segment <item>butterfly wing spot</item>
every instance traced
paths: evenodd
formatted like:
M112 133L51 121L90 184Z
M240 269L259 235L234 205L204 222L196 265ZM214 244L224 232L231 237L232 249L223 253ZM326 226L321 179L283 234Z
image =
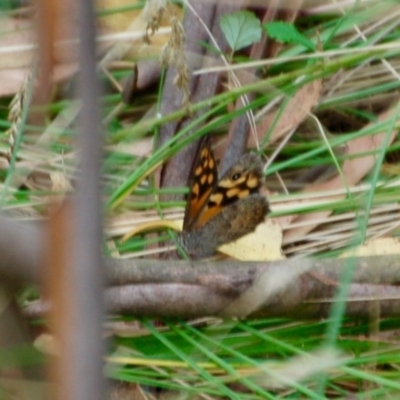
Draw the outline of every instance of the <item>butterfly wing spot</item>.
M210 198L209 199L208 206L209 208L219 206L223 201L224 197L223 193L218 192L218 193L211 194Z
M251 189L259 187L261 183L259 177L258 177L254 175L250 175L248 180L246 182L247 187Z
M203 165L202 167L201 165L197 167L194 172L194 175L197 177L201 175L203 171Z
M238 196L241 191L242 190L238 187L234 187L230 189L226 192L226 196L229 198L232 198L236 196Z
M213 174L209 174L208 177L207 181L208 185L212 185L214 182L214 178Z
M226 178L222 180L221 179L218 183L217 191L220 188L230 189L231 188L239 186L244 182L247 180L246 176L241 176L237 178L235 179L237 180L232 180L232 178Z
M197 183L194 183L193 187L192 185L192 202L195 199L197 199L199 195L199 185Z
M207 147L203 147L201 151L201 156L200 156L202 160L208 159L210 155L209 153L209 149Z
M251 194L250 190L242 190L237 194L239 195L237 195L239 199L243 199L247 197Z

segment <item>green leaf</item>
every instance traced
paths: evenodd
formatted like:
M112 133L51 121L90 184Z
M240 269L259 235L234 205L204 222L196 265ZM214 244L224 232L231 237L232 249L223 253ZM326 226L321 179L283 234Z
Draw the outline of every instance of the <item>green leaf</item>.
M315 50L315 47L312 41L298 31L294 25L287 23L279 21L275 21L264 24L263 26L268 36L280 42L294 44L303 46L310 50Z
M259 19L251 11L240 11L235 13L225 15L220 18L220 26L228 43L233 51L239 50L260 40L262 31Z

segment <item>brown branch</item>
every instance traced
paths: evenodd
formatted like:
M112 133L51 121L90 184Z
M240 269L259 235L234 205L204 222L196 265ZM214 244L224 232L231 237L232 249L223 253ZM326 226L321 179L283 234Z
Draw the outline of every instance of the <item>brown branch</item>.
M211 31L222 52L227 51L227 44L219 27L220 16L239 9L244 1L236 1L231 4L220 3L216 5L209 2L198 2L192 3L198 15L194 15L191 11L187 11L184 21L184 28L186 35L186 50L188 65L194 68L193 62L189 62L189 57L206 55L205 59L208 64L210 59L217 57L211 52L205 52L204 47L198 44L202 41L208 41L207 34L199 20L200 18ZM162 187L182 186L187 183L190 171L189 167L182 168L182 166L191 166L198 150L198 141L187 146L165 165L162 172ZM220 77L220 73L211 73L206 75L192 76L189 81L190 101L195 103L213 96L218 89L218 84ZM161 109L163 116L182 108L182 94L174 83L176 72L176 68L169 68L164 88ZM166 143L179 130L184 128L194 119L204 114L207 110L203 109L189 119L181 120L163 125L160 131L158 147ZM188 136L194 132L188 132Z
M133 71L128 77L124 79L121 85L123 89L121 95L123 101L127 104L134 103L137 98L137 94L145 90L150 86L154 84L159 80L161 73L161 66L158 60L139 60L137 64L133 67Z
M296 269L312 270L314 276L327 284L335 285L343 271L352 261L356 265L352 282L363 283L400 284L400 258L396 255L384 255L384 256L349 258L340 258L319 260L303 259L292 259L267 262L217 261L197 261L190 263L183 261L166 261L123 259L107 259L108 283L114 286L129 284L158 283L176 283L195 284L206 276L225 277L228 282L239 277L254 278L257 273L270 270L274 268L291 270Z
M369 304L373 301L379 301L382 316L395 316L400 314L400 294L398 285L400 281L400 258L396 255L381 256L347 259L310 260L306 259L246 263L234 261L188 263L181 261L133 260L106 259L109 285L115 285L106 291L107 308L110 312L160 316L193 317L208 315L256 315L308 317L322 317L327 315L345 269L354 265L354 272L347 307L347 315L365 317L369 315ZM40 271L44 246L41 230L25 224L20 224L0 216L2 227L0 231L0 246L2 253L0 264L0 276L17 284L26 281L38 283L41 275ZM26 307L26 314L33 316L42 315L47 307L38 301ZM15 243L25 243L22 250Z
M256 315L310 317L323 317L328 313L343 272L354 264L354 272L347 307L347 315L368 317L370 301L379 301L382 316L394 316L400 313L399 301L400 261L397 255L382 256L347 259L310 260L306 259L247 263L232 261L217 262L207 261L188 263L180 261L132 260L106 259L109 285L115 285L106 291L107 308L110 312L160 316L193 317L208 315ZM24 281L38 283L43 252L42 231L1 217L0 244L2 255L0 262L0 277L18 283ZM25 311L30 316L42 315L47 307L38 301L28 306ZM24 246L23 251L14 245L22 242Z
M244 317L249 316L287 316L299 318L320 318L328 315L340 282L342 275L346 268L354 267L354 273L347 303L347 315L358 317L368 317L371 301L379 301L381 316L397 316L400 312L400 287L396 286L400 279L400 262L397 256L378 256L361 258L320 260L285 260L267 263L263 262L245 263L232 261L220 262L195 262L191 264L180 261L169 261L157 262L146 260L106 260L109 282L113 286L106 290L105 297L109 312L129 314L140 316L195 318L208 315ZM26 308L27 315L39 316L44 310L44 304L36 302Z

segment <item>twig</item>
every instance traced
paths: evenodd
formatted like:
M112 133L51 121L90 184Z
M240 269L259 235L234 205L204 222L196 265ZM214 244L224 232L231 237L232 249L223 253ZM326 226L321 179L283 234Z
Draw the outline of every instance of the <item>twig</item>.
M182 261L119 260L113 259L106 259L109 284L116 285L106 290L106 302L109 312L160 317L170 316L188 318L214 315L243 317L250 316L289 316L299 318L319 318L327 316L333 301L339 301L335 296L343 270L355 264L354 278L347 303L347 315L364 318L369 315L369 302L380 301L381 317L400 315L400 288L396 285L400 280L400 261L396 255L359 258L316 260L285 260L273 262L259 262L247 263L231 261L219 262L196 262L189 264ZM36 301L26 308L27 315L32 316L40 315L46 306Z

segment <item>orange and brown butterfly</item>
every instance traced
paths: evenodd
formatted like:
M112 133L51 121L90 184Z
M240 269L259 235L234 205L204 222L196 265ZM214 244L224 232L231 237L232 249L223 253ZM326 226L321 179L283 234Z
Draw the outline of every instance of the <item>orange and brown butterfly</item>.
M202 258L212 256L219 246L233 241L255 230L256 226L263 221L269 210L267 198L258 192L263 184L262 163L260 158L255 154L247 153L218 180L217 165L210 144L210 138L204 138L191 172L189 185L190 189L187 200L182 233L179 238L181 244L191 258Z

